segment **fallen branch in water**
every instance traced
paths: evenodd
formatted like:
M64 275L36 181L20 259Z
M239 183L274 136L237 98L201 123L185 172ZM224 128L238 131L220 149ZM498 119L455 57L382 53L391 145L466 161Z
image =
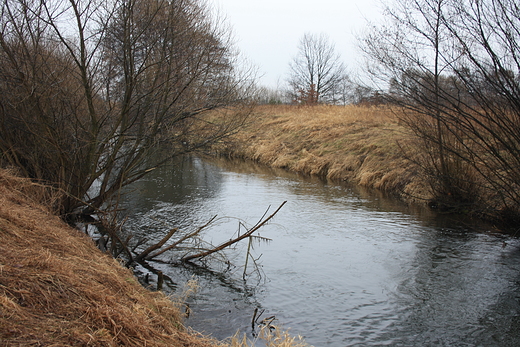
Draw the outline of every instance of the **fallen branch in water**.
M178 228L173 228L158 242L150 246L134 257L129 257L130 259L127 264L128 265L133 262L142 263L145 261L155 260L155 258L172 249L176 248L180 244L188 240L192 240L202 232L206 228L214 222L217 217L215 214L207 223L200 227L195 231L182 237L171 244L161 249L171 238L175 234L178 232ZM243 234L210 249L193 248L191 249L199 252L191 255L186 255L180 258L180 262L189 262L195 259L200 259L223 250L244 239L249 238L251 243L252 238L256 238L267 241L269 239L258 236L254 236L253 233L269 222L287 202L285 200L270 216L265 217L269 209L264 214L257 223ZM251 256L249 255L251 245L249 245L244 274L247 268L247 259ZM128 246L127 249L129 253Z
M139 256L135 257L135 262L140 262L145 259L148 255L149 254L155 250L159 249L161 247L172 237L174 233L178 231L177 227L170 230L170 232L157 243L149 247L138 255Z
M217 216L216 215L210 219L206 224L200 227L194 232L187 235L178 240L174 243L159 251L143 259L150 260L154 260L152 259L175 247L186 240L194 237L199 234L202 230L208 226L215 220Z
M223 243L215 248L181 258L181 261L188 262L194 259L199 259L205 257L214 253L222 250L250 236L264 225L276 215L280 209L284 206L287 201L284 201L276 210L275 212L252 228L245 233L235 238Z

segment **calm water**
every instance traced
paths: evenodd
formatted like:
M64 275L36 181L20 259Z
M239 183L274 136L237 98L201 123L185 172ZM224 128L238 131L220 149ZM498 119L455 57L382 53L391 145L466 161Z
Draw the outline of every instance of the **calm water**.
M283 202L288 201L271 224L260 230L260 235L273 241L254 245L254 255L263 272L260 278L248 266L249 280L242 281L246 242L227 253L232 263L223 274L226 265L213 261L213 271L174 266L163 263L151 264L167 275L167 290L173 292L194 275L201 288L189 301L192 313L186 324L222 339L234 334L238 329L250 334L254 309L265 310L261 318L275 315L278 324L304 337L309 344L320 346L519 346L520 340L520 243L516 238L500 235L489 226L450 216L438 216L426 210L408 208L379 194L358 188L334 185L244 163L208 162L188 156L171 166L156 172L135 186L135 190L128 194L124 205L130 216L126 228L139 235L158 240L173 226L190 233L216 215L222 218L204 234L204 239L215 244L232 237L238 229L239 219L249 226L254 225L271 205L270 213ZM138 268L143 274L149 270ZM170 253L165 260L176 255Z

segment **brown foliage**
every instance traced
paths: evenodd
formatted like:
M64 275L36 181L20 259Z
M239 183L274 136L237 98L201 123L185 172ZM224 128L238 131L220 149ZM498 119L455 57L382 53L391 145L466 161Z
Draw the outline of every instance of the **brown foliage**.
M281 106L263 106L258 108L250 123L243 131L233 137L234 141L218 148L219 154L251 159L275 167L282 168L308 175L316 175L336 181L346 181L397 194L408 200L419 200L423 201L431 196L425 183L419 175L417 166L404 156L400 146L412 143L413 138L399 122L390 107L340 106L330 106L322 105L311 107Z

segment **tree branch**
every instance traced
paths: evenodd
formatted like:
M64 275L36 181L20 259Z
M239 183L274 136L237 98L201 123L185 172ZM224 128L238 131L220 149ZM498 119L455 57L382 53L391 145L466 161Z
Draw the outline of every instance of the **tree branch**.
M240 241L250 236L264 225L276 215L281 208L285 205L287 201L284 201L276 210L276 211L264 220L251 229L245 233L216 247L210 250L205 251L192 255L187 256L180 259L184 262L188 262L194 259L197 259L205 257L214 253L222 250L227 247Z

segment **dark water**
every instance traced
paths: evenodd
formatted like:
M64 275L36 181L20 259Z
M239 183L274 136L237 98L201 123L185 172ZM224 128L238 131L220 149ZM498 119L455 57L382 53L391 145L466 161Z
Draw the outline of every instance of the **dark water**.
M261 317L276 316L277 323L304 337L309 344L319 346L520 346L520 243L517 238L501 235L490 226L452 216L440 215L418 208L412 209L379 194L358 188L334 185L244 163L206 162L197 158L187 157L145 179L126 198L124 206L131 216L125 227L135 233L159 240L172 226L190 232L216 215L223 218L204 235L205 240L216 244L231 237L238 229L238 218L250 226L256 223L270 205L270 212L284 201L288 201L271 224L260 230L261 236L273 239L268 243L255 244L254 251L263 272L260 278L248 266L249 280L242 281L246 242L227 253L233 264L226 273L219 272L227 265L213 261L215 272L156 263L151 265L167 274L168 291L178 290L192 276L197 279L201 288L189 301L192 313L186 324L222 339L234 334L238 329L250 334L254 309L266 310Z

